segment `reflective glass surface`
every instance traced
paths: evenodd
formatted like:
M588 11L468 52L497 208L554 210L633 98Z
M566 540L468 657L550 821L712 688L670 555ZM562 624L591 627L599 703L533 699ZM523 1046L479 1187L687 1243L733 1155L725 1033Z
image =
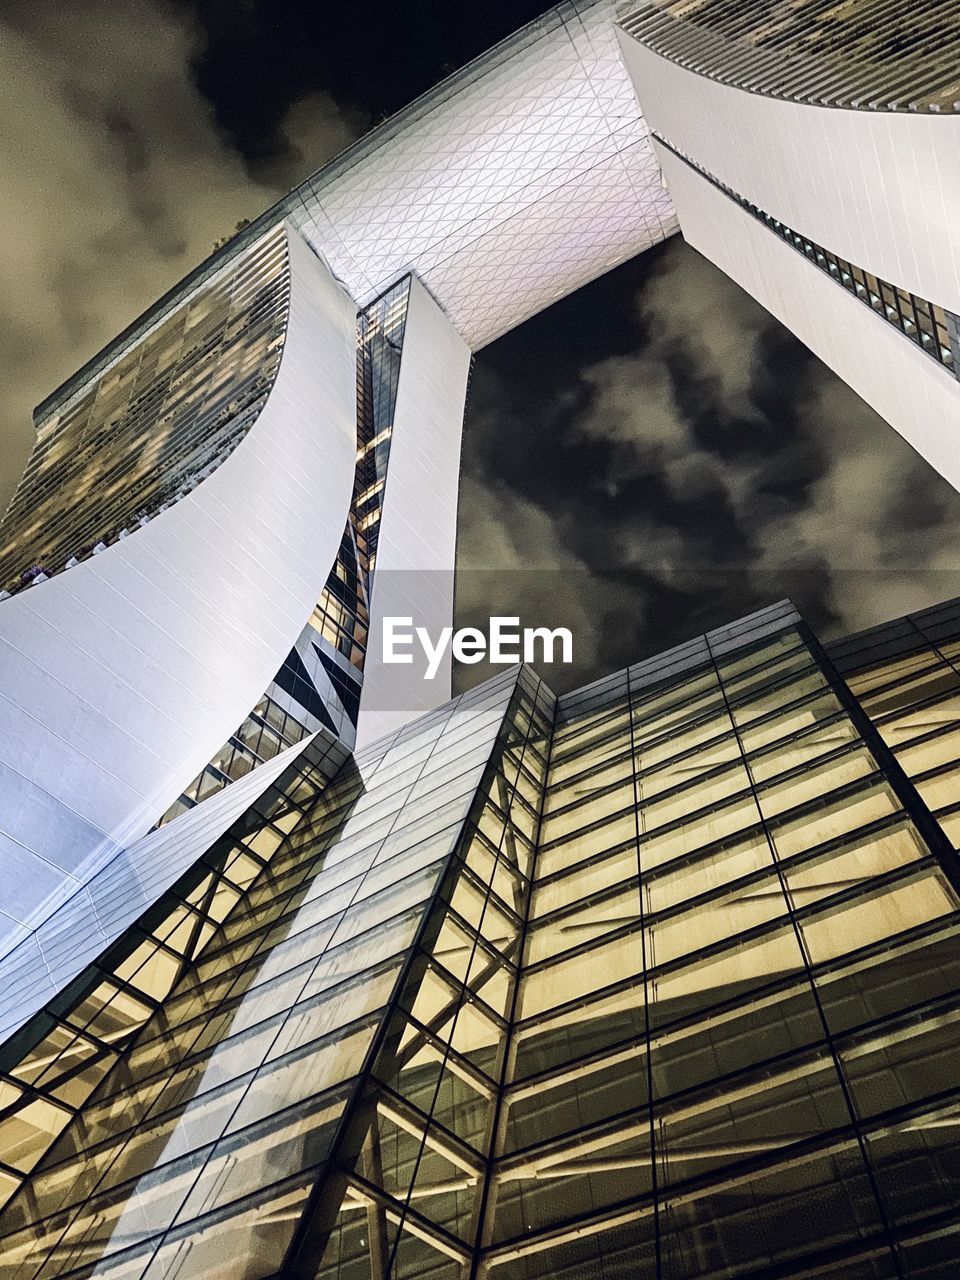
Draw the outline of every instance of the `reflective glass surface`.
M712 637L557 701L527 668L505 673L363 754L321 790L306 767L188 878L4 1054L2 1083L11 1121L1 1170L14 1191L0 1220L4 1277L305 1277L330 1280L496 1277L952 1277L956 1261L960 936L955 860L943 833L868 714L867 675L858 702L806 628L786 616ZM871 662L885 716L920 667L885 675Z
M203 285L77 395L38 425L38 438L0 531L0 587L14 592L42 572L49 576L92 554L97 547L134 533L165 504L172 504L219 466L254 423L271 389L283 349L290 290L285 229L281 223Z

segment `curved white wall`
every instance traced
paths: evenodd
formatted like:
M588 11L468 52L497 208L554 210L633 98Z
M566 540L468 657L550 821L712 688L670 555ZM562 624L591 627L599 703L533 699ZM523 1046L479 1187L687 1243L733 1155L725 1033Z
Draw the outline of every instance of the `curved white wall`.
M953 312L960 311L960 115L879 112L820 107L779 100L725 85L678 66L619 31L621 47L642 111L652 129L714 176L798 232L861 268ZM681 230L686 231L680 207Z
M290 764L294 763L316 738L311 735L162 827L151 831L115 856L7 953L0 955L0 1039L6 1038L59 992L160 898L270 786ZM340 762L342 750L332 744L328 749L332 762Z
M289 326L280 368L266 405L240 446L197 489L128 538L68 571L0 603L0 853L5 889L0 906L0 952L5 951L118 850L150 827L246 716L295 642L335 560L351 499L356 447L355 305L298 233L289 233L291 292Z
M416 276L411 282L373 583L368 644L357 736L358 747L369 743L451 698L452 662L449 647L434 679L425 680L421 648L415 646L411 665L383 665L381 639L384 616L412 617L414 626L426 627L432 639L452 624L458 489L463 418L470 366L470 349Z
M664 173L680 215L685 239L757 299L882 416L956 488L960 489L960 383L910 340L665 148L659 148Z

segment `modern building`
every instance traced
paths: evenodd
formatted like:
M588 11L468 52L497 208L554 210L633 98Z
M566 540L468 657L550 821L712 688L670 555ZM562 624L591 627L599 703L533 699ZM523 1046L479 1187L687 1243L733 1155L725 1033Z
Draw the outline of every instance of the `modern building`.
M560 296L676 231L672 206L617 46L609 3L564 4L372 132L237 235L36 409L37 444L0 534L0 688L7 732L0 753L0 858L17 885L0 906L0 959L15 946L44 967L53 914L66 903L86 903L92 930L102 927L93 879L118 858L140 863L144 838L151 859L164 864L176 833L157 843L150 830L224 789L223 819L237 817L250 797L229 798L229 783L315 734L330 747L375 737L450 697L450 663L429 683L418 667L383 668L366 643L384 615L410 616L434 630L451 621L460 439L471 352Z
M930 25L946 4L895 16L889 5L658 3L631 10L607 0L567 0L376 129L235 236L36 409L37 443L0 533L0 1038L0 1276L233 1277L596 1276L952 1276L957 1261L955 1060L960 627L953 605L823 649L789 605L773 608L559 700L525 667L451 701L450 661L431 682L417 665L387 667L378 644L383 617L406 616L435 633L451 621L460 437L472 353L559 297L678 230L786 322L955 485L960 476L952 423L960 422L960 100L953 28Z
M958 820L935 786L960 768L960 604L823 649L789 604L771 608L557 700L528 668L511 669L356 754L329 784L310 745L231 828L105 952L2 1047L4 1106L0 1275L7 1277L281 1278L594 1277L954 1276L960 1250L957 1054L960 1049L960 872L953 843Z
M960 129L960 31L951 0L915 5L877 0L770 0L735 5L721 0L650 0L624 13L618 36L685 239L761 302L862 397L955 487L960 487L960 450L954 425L960 421Z
M942 39L927 8L902 17L877 0L844 16L815 0L732 9L718 0L619 7L611 0L567 0L371 132L236 235L36 409L37 443L0 533L0 698L7 728L0 751L0 857L17 887L0 906L0 963L14 947L40 960L57 946L54 913L81 900L99 928L94 879L116 860L168 862L178 834L150 834L316 734L329 754L373 739L450 697L450 659L431 682L419 666L383 668L378 642L383 616L407 616L434 632L451 620L460 436L472 352L564 294L678 230L781 317L948 477L960 486L952 422L960 420L956 315L960 307L960 120L952 28ZM202 819L229 824L248 801L254 782Z

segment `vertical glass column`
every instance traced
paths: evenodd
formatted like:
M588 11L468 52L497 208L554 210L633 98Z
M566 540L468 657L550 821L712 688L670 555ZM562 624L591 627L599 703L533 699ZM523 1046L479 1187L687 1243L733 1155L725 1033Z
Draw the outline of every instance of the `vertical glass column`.
M466 827L409 958L396 1002L336 1161L339 1171L325 1191L315 1230L327 1241L317 1270L304 1270L319 1277L447 1277L454 1280L469 1273L478 1226L487 1193L486 1177L515 988L552 711L552 697L529 672L522 672ZM445 786L476 749L468 736L449 757L443 772Z

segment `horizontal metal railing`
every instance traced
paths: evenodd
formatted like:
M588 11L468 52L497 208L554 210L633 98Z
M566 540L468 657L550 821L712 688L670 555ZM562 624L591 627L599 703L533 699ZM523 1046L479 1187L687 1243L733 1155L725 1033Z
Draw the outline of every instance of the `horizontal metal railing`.
M719 180L657 134L657 141L727 196L889 323L896 327L927 354L956 377L960 377L956 359L957 318L943 308L882 279L817 244L780 221Z
M692 71L751 92L815 105L887 111L960 112L960 0L752 0L650 0L620 17L623 29L654 52Z

